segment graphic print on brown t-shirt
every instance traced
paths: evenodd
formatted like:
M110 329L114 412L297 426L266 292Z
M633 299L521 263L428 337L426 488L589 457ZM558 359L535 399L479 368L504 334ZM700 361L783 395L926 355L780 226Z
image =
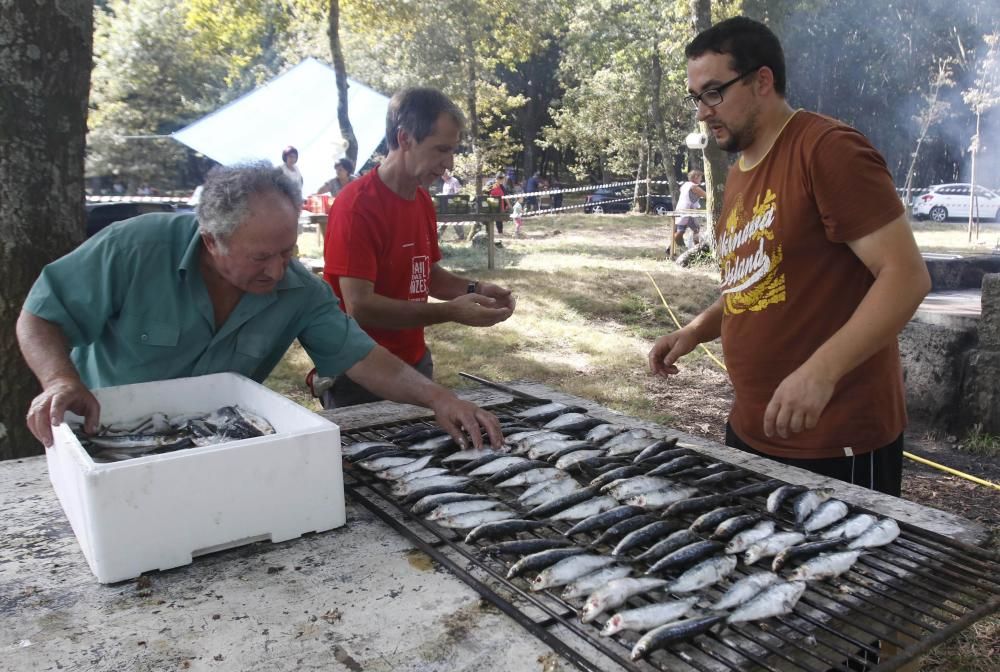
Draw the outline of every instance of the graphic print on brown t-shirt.
M765 249L765 240L774 241L773 225L777 198L769 188L764 197L755 203L748 221L744 221L743 194L738 196L725 222L725 227L718 241L718 247L722 277L721 285L727 314L764 310L769 305L786 301L785 276L781 268L783 251L780 243L770 252ZM754 241L758 244L747 248L746 243Z

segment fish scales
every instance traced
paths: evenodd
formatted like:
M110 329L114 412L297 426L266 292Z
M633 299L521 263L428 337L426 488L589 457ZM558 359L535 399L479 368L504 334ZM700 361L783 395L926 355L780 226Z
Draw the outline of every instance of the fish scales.
M488 476L487 480L492 483L499 483L513 477L530 470L547 467L546 463L538 460L533 460L520 458L522 461L510 464Z
M737 558L732 555L716 555L700 562L683 573L673 582L669 586L669 591L673 593L686 593L696 591L716 583L734 571L737 565Z
M487 495L459 492L448 492L437 494L431 494L419 500L411 507L411 511L416 514L421 515L430 511L442 504L459 501L480 500L493 499Z
M764 520L759 522L751 528L738 533L730 540L726 546L725 551L728 554L742 553L759 541L774 534L776 527L775 523L770 520Z
M648 632L640 638L631 651L630 656L634 662L646 657L651 653L676 642L688 640L706 632L715 625L723 621L726 617L722 615L711 615L695 618L685 619L662 625Z
M689 513L696 513L714 508L731 501L732 497L727 493L709 495L697 497L693 497L676 502L667 507L663 514L665 518Z
M821 580L834 578L848 571L855 564L862 551L854 550L837 553L819 555L808 560L794 570L790 576L790 580Z
M668 510L675 505L684 501L689 501L690 497L698 492L696 488L685 486L676 486L668 489L646 492L625 500L627 503L642 507L646 509L655 510L666 508Z
M710 536L711 539L726 541L730 539L738 533L747 528L757 523L763 518L762 514L756 513L751 513L743 515L739 515L723 521L719 524Z
M618 503L615 499L609 496L599 496L572 506L549 516L549 520L580 520L609 510L615 507Z
M476 511L467 513L457 514L452 516L441 518L435 521L439 525L443 527L459 529L469 529L476 528L486 523L501 521L514 518L517 515L511 511L504 511L493 509L488 510Z
M572 542L567 539L543 538L523 539L498 542L482 548L483 553L490 555L509 556L524 556L547 550L572 546Z
M557 548L541 550L527 555L512 565L507 574L509 580L530 572L542 570L566 558L585 553L585 549L573 547L574 548Z
M785 500L789 498L805 492L809 488L801 485L784 485L773 491L769 495L766 502L767 511L772 514L776 514Z
M834 499L830 499L818 506L805 520L802 526L806 532L814 532L827 527L845 518L849 513L848 507L844 502Z
M643 470L639 467L632 465L625 465L603 473L590 481L589 485L598 487L602 487L616 480L628 478L642 474Z
M793 499L792 506L796 523L801 524L821 504L831 497L834 492L832 488L820 488L806 491Z
M672 533L668 537L657 542L647 550L636 557L637 560L649 562L653 562L665 556L674 551L701 540L700 536L688 529L683 529Z
M621 521L610 526L599 536L594 540L593 545L597 546L603 544L619 539L632 532L653 523L657 522L660 519L655 514L643 513Z
M861 534L875 523L877 520L876 516L869 514L858 514L847 519L822 533L821 537L825 539L840 538L842 537L849 540L853 539Z
M766 588L782 581L780 576L772 572L763 572L752 574L743 578L730 586L726 591L710 608L716 611L727 610L740 605L756 596Z
M648 575L670 570L680 570L716 553L724 547L721 543L707 540L692 543L668 554L652 565L644 574Z
M564 495L560 495L549 501L543 503L539 505L527 512L526 516L530 518L539 518L546 517L570 507L581 503L593 498L598 495L598 488L589 487L580 489Z
M833 549L844 544L844 540L840 539L830 539L804 543L795 545L784 549L775 555L771 565L772 572L778 572L791 562L800 562L803 560Z
M755 543L747 549L744 555L744 561L746 565L752 565L762 558L774 556L786 548L800 543L806 539L803 534L795 532L780 532L771 535Z
M656 542L666 535L679 531L684 525L680 521L657 520L650 524L626 534L612 551L612 555L621 555L632 548L642 545L648 545Z
M873 548L889 544L897 538L900 533L900 529L895 520L889 518L885 518L872 525L856 538L848 544L848 549Z
M633 461L637 464L644 462L646 459L661 455L668 454L673 457L694 453L690 448L677 447L677 437L673 437L669 439L662 439L651 444L634 456Z
M731 613L726 621L731 624L749 621L755 621L786 614L792 611L806 589L806 583L799 581L783 582L769 587Z
M715 528L723 522L727 520L735 517L744 512L743 506L737 505L736 506L720 507L701 515L692 522L689 529L697 532L704 531Z
M606 511L591 516L582 520L562 534L569 536L606 528L617 523L644 513L644 509L628 505L624 505L615 507Z
M517 519L511 519L502 521L484 523L470 531L465 538L465 543L470 544L479 539L492 539L515 535L521 532L535 530L546 525L546 524L540 521Z
M584 597L613 580L629 576L632 572L631 568L621 565L610 565L584 575L567 584L561 594L562 599L567 600Z

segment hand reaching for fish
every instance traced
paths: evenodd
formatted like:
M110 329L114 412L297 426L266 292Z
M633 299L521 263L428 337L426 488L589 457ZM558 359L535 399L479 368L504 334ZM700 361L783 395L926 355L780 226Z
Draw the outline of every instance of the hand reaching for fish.
M32 402L26 418L28 427L32 434L48 448L53 444L52 427L62 423L66 411L69 410L85 418L84 430L90 435L97 431L100 414L100 403L78 377L65 376L52 379Z
M503 445L503 438L497 418L491 413L480 408L470 402L459 399L451 393L437 395L431 403L431 407L435 414L437 422L462 448L466 447L469 440L475 448L483 447L482 435L485 430L493 447L498 448Z

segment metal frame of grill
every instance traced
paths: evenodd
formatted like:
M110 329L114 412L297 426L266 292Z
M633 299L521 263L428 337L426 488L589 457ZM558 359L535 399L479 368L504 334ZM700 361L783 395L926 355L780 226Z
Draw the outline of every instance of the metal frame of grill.
M984 617L1000 610L1000 562L994 553L900 522L901 536L892 544L864 553L855 566L834 583L813 581L792 614L759 623L743 623L718 632L713 631L654 653L646 661L632 662L627 655L640 634L624 632L609 638L598 635L603 618L589 624L580 623L574 606L552 591L532 592L504 576L509 565L501 559L487 557L462 541L463 535L412 514L390 494L386 483L356 469L345 469L345 489L348 495L405 537L580 670L605 670L609 665L628 670L696 670L700 672L763 670L775 672L813 672L869 670L873 672L892 672ZM419 419L352 429L341 434L349 443L380 439L401 428L429 422ZM496 413L512 413L547 401L493 384L518 396L513 401L489 406ZM519 509L516 498L491 487L478 488ZM897 649L895 655L875 665L881 641ZM627 608L652 603L647 595L630 599ZM748 471L744 484L767 480L765 476ZM714 598L721 594L718 587L708 589ZM866 509L852 505L852 510L862 512ZM590 542L598 535L586 534Z

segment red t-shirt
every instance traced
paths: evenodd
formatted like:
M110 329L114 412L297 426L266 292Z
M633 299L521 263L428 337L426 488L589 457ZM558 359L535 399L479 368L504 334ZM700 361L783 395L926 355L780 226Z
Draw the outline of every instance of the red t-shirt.
M840 380L816 428L782 438L763 434L763 414L776 387L849 320L875 280L871 273L846 243L870 234L900 216L904 212L883 158L858 131L825 116L799 110L783 129L771 150L757 165L745 170L737 164L729 171L721 219L716 226L717 252L721 266L724 309L721 343L736 396L729 421L737 435L756 450L779 457L814 459L865 453L893 442L903 430L906 419L901 364L895 339Z
M341 307L346 309L338 280L343 276L373 281L375 293L392 299L427 302L431 268L441 257L437 242L436 213L431 198L424 189L419 188L413 200L404 199L387 187L380 179L376 169L345 186L336 199L329 214L324 253L325 260L324 277L341 300ZM378 343L409 364L416 364L426 352L423 327L397 330L364 327L365 331Z

